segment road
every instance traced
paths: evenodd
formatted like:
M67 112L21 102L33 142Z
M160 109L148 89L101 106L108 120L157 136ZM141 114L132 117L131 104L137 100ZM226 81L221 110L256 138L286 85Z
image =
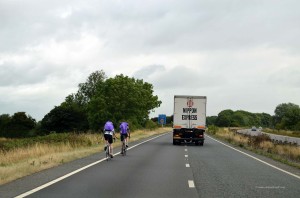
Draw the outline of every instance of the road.
M0 197L12 197L27 192L28 197L112 197L167 197L190 197L188 198L198 197L298 197L300 193L300 171L255 155L254 157L248 156L247 151L238 151L226 145L207 136L204 146L184 145L176 146L172 145L172 138L170 133L159 137L138 145L130 144L131 148L125 157L118 155L114 157L111 161L98 161L104 157L104 152L92 157L96 163L84 169L50 185L46 182L31 181L36 176L44 173L40 173L32 177L25 178L15 184L13 183L0 187ZM32 182L37 187L45 183L47 184L34 192L29 190L36 188L24 189L19 187L27 185ZM50 170L52 174L47 174L49 179L59 167ZM8 193L6 189L12 189L15 191L13 195ZM270 163L276 166L271 168ZM89 158L82 160L88 160L93 161ZM262 159L267 161L257 161ZM287 169L288 172L282 172Z
M237 133L253 136L258 136L264 134L270 137L270 138L273 142L280 143L288 143L300 146L300 138L295 137L291 137L287 136L279 135L268 133L263 132L259 130L253 131L250 129L244 129L240 130L237 130Z

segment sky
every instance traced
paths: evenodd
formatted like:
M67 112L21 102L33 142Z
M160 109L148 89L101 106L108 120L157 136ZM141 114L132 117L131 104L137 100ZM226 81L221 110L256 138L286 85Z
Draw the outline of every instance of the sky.
M17 112L24 112L39 121L56 106L60 105L67 96L78 91L78 85L85 82L90 74L96 71L103 70L108 77L123 74L152 84L154 92L163 103L151 113L150 118L161 114L172 115L174 95L192 95L207 96L207 116L214 116L226 109L243 110L254 113L267 113L273 115L277 105L290 102L300 106L300 1L294 0L142 0L0 0L0 114L13 114Z

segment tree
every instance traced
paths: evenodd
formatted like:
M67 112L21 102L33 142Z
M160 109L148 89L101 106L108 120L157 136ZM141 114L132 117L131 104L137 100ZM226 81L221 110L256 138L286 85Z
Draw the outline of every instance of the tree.
M269 114L265 113L261 113L260 116L260 122L262 127L271 127L272 125L272 116Z
M29 115L27 116L25 112L16 112L11 118L7 126L7 132L3 135L6 137L10 137L14 138L17 137L26 137L31 135L30 132L34 129L36 125L36 121Z
M207 126L214 125L216 125L216 121L218 116L207 116L206 121Z
M281 129L298 130L298 124L300 121L300 109L298 105L291 103L284 103L279 105L278 105L275 110L274 120L276 127L276 128Z
M3 114L1 115L0 116L0 137L5 137L9 126L9 124L11 120L11 118L9 114Z
M84 83L80 83L79 85L79 89L76 95L73 97L75 101L79 104L88 104L88 103L96 94L98 88L99 90L99 87L102 87L105 80L107 78L103 70L99 70L101 71L92 72L94 73L90 74L86 82Z
M150 111L155 108L160 106L161 101L159 101L157 96L153 96L153 86L149 83L122 75L118 75L113 78L107 79L102 85L97 87L95 95L92 97L91 101L88 105L88 114L89 122L93 128L98 127L100 123L104 123L108 119L114 122L118 122L122 120L130 121L135 125L144 125L146 120L148 120Z
M75 104L71 105L66 103L61 104L63 105L57 106L53 109L42 119L41 123L41 127L42 131L39 133L43 134L47 134L51 132L50 131L60 132L79 131L84 131L88 129L88 126L87 117L84 111Z
M232 126L233 122L233 118L232 120L233 114L234 112L232 110L228 109L226 110L224 110L219 113L217 118L216 121L217 126L224 127L228 127Z

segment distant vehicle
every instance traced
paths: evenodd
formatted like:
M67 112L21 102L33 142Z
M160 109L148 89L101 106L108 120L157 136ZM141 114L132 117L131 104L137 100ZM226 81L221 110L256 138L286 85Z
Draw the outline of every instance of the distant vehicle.
M190 142L199 145L203 146L204 142L204 133L206 129L206 104L207 100L206 96L191 96L175 95L174 97L173 132L173 145L179 144L183 142Z
M257 131L257 129L254 125L251 129L251 131Z

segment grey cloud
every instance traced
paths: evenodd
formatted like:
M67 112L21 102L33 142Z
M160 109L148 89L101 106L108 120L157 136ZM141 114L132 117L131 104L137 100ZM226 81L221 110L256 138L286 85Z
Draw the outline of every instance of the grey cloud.
M298 67L293 67L289 66L291 67L286 67L277 71L273 72L268 76L267 80L268 84L271 84L276 85L280 87L292 87L298 89L300 92L300 68Z
M191 90L195 89L219 86L218 82L222 81L223 77L218 75L203 73L205 72L201 72L201 69L198 70L194 68L190 68L183 66L178 66L163 72L161 72L149 79L155 86L158 89L184 89Z
M239 49L259 45L282 46L286 48L298 48L300 43L297 38L300 33L299 27L294 25L300 20L300 14L296 9L298 1L260 1L242 2L237 0L216 2L196 1L128 1L124 2L98 1L54 1L49 4L39 1L21 1L14 3L4 2L0 4L2 9L0 41L2 44L0 50L15 50L19 47L31 45L45 41L50 38L61 39L77 39L84 31L90 31L108 41L108 47L112 48L119 53L134 53L138 52L150 53L154 50L166 52L172 47L174 51L229 49ZM68 8L72 9L72 14L65 19L59 18L58 13Z
M163 72L166 70L164 66L162 65L150 65L145 67L144 67L141 69L137 71L133 74L134 77L143 79L148 80L146 79L152 78L150 77L158 73Z
M38 66L33 64L31 65L19 65L12 63L6 63L1 65L0 66L1 71L0 74L0 87L3 86L21 85L24 84L33 84L41 82L45 78L45 74L47 72L42 70L44 69L38 67Z

